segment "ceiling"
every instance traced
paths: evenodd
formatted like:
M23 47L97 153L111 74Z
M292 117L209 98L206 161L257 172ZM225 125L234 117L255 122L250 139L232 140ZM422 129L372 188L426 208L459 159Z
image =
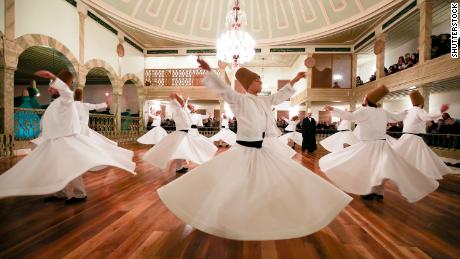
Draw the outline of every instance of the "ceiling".
M255 39L258 46L290 45L301 44L349 44L353 43L374 24L388 14L401 6L406 1L398 0L241 0L240 5L242 10L246 12L247 24L243 29L247 30ZM217 37L228 28L225 24L225 16L231 9L233 0L86 0L81 0L102 16L116 25L145 48L208 46L214 45Z
M429 85L430 93L446 92L460 89L460 77L456 77L450 79L434 82ZM403 89L405 90L395 91L390 93L385 96L383 100L388 101L398 100L403 98L407 98L408 95L411 90L409 89Z

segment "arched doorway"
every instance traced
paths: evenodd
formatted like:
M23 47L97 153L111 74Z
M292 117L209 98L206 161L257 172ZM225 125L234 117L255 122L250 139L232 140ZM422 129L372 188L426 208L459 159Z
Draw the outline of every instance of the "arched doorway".
M72 63L67 57L57 50L48 46L33 46L26 49L19 55L18 60L17 69L14 75L14 137L16 141L23 141L30 140L37 137L40 133L40 120L44 110L54 99L48 94L49 80L37 77L33 74L39 70L47 70L57 75L61 70L67 70L72 72L76 78L75 69Z

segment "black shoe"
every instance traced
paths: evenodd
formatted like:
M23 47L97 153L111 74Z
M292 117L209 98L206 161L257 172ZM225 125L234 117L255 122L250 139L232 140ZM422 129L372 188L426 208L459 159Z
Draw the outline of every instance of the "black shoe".
M59 197L52 195L54 196L49 196L44 198L43 201L46 202L55 202L62 201L68 199L65 197Z
M85 196L86 197L79 198L73 197L69 199L68 198L65 202L65 204L73 204L80 203L86 201L87 197Z
M291 147L294 151L295 149L295 145Z
M188 168L184 167L175 171L177 172L175 173L184 173L188 172Z
M365 195L361 195L361 198L365 200L373 200L374 199L374 195L372 192L371 194Z

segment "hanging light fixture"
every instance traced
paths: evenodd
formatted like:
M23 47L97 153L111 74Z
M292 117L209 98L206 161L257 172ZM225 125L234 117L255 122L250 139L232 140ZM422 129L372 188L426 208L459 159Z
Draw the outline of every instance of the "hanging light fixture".
M227 63L231 63L235 67L239 66L239 65L252 60L255 54L255 42L249 33L242 30L242 24L245 24L246 16L244 12L240 10L239 4L239 0L234 0L234 4L232 10L226 15L226 26L230 25L231 29L223 33L217 40L217 52L216 56L221 60Z

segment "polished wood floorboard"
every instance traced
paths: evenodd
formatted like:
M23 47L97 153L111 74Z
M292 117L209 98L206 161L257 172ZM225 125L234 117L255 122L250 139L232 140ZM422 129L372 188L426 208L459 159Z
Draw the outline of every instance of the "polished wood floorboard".
M106 169L102 172L85 174L84 178L88 192L88 200L82 204L66 205L62 202L44 203L43 196L19 197L0 200L0 258L190 258L224 259L229 258L276 258L280 259L303 258L460 258L460 176L450 175L443 179L438 190L415 204L410 204L403 199L391 184L386 184L385 201L365 201L357 196L330 225L320 231L306 237L286 240L255 242L237 241L219 238L194 229L177 218L163 205L155 190L181 176L159 170L140 160L142 155L148 150L148 146L130 144L127 148L134 150L138 176L133 176L118 169ZM318 159L327 152L321 149L312 155L298 153L294 159L324 178L318 167ZM4 172L21 158L0 159L0 172Z

